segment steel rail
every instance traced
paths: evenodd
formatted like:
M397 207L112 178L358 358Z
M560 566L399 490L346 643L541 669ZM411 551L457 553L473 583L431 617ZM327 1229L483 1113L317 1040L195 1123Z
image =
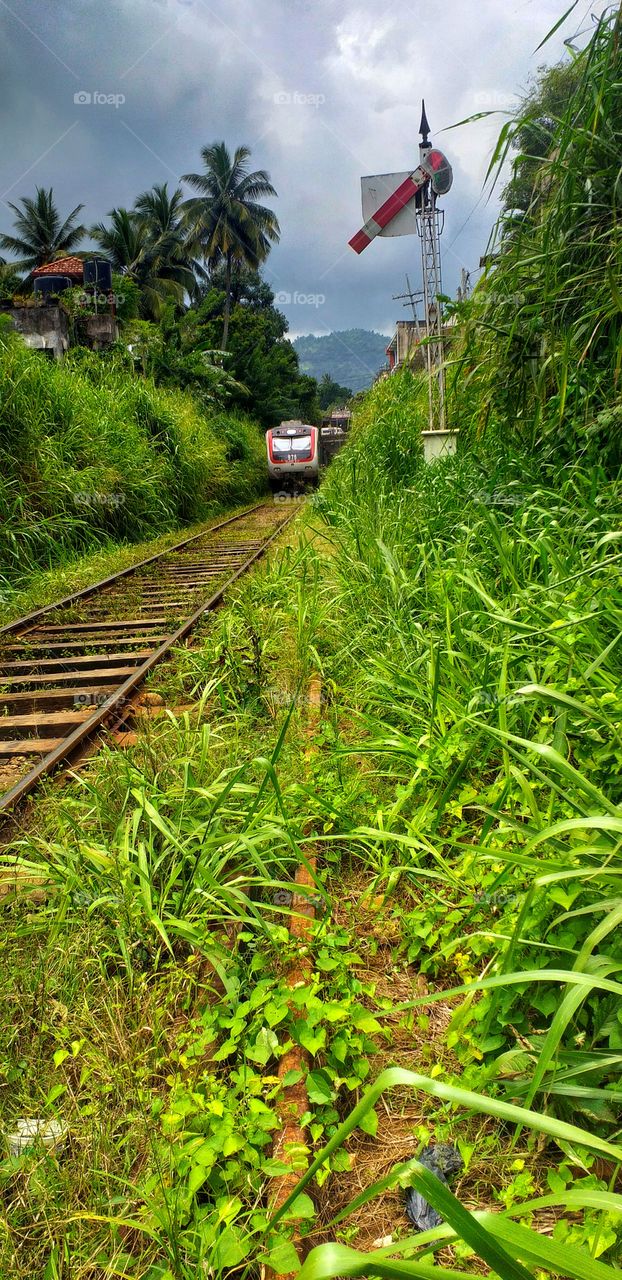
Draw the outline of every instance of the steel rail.
M265 506L264 502L251 507L167 548L145 559L127 567L89 586L0 627L0 637L22 629L52 611L66 607L101 591L121 579L201 538L251 514Z
M221 602L226 591L262 557L266 551L296 514L295 509L280 522L276 529L262 544L207 600L202 602L189 617L146 658L121 685L57 746L47 754L0 798L0 814L5 813L26 797L45 776L49 775L117 711L122 710L126 702L156 665L164 659L193 629L204 615L212 610ZM266 504L259 504L253 508L218 525L216 529L261 509ZM142 563L147 564L194 540L194 536ZM197 537L204 537L215 530L207 529ZM61 601L49 608L58 608ZM122 571L116 578L123 576L126 571Z

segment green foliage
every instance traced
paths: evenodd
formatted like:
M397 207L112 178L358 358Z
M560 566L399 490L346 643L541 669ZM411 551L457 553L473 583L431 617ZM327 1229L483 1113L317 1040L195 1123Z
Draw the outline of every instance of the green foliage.
M435 973L446 973L448 961L465 978L500 946L500 971L567 966L568 953L581 965L622 961L611 925L592 934L600 911L615 909L618 806L619 707L615 678L618 595L616 512L619 490L596 476L577 472L552 486L527 484L527 460L482 472L475 457L420 470L407 490L395 491L390 453L384 487L379 468L370 487L351 487L356 454L376 432L360 419L351 446L339 457L321 497L332 522L349 623L349 649L353 655L352 615L360 617L355 653L375 656L364 666L370 752L388 752L396 785L394 808L384 815L383 849L393 837L402 877L429 876L439 896L423 898L412 915L410 957ZM533 990L514 988L468 1008L455 1031L463 1049L470 1040L477 1056L508 1045L516 1033L534 1037L534 1052L558 998L554 984ZM593 993L570 1013L566 1042L615 1052L620 1048L619 1023L610 999ZM393 379L375 394L393 404ZM412 435L405 423L400 431L405 447ZM383 422L376 403L369 423ZM385 864L376 852L379 875ZM549 858L550 878L541 867Z
M141 293L138 283L126 275L121 275L113 272L112 279L112 288L115 298L116 315L119 321L124 322L130 321L138 317L140 310Z
M3 465L0 486L0 574L13 586L35 566L52 565L68 555L111 539L135 541L181 523L202 518L216 504L248 501L264 487L263 441L256 427L238 416L226 417L228 442L191 397L182 391L158 389L150 379L135 378L126 353L103 357L78 348L58 366L25 349L14 335L9 335L0 350L0 456ZM238 441L238 455L232 467L227 460Z
M434 1254L451 1244L453 1275L472 1274L471 1250L500 1276L565 1274L594 1280L616 1275L620 1204L595 1161L617 1170L620 1054L608 1041L620 992L616 923L618 702L614 672L618 540L610 536L619 493L601 477L574 471L551 487L532 460L473 456L423 468L411 444L420 391L411 374L376 387L345 452L392 446L384 482L380 459L371 485L352 488L350 463L335 462L323 492L329 554L321 559L314 539L278 554L268 571L243 582L237 607L214 620L204 646L183 657L183 687L205 695L195 721L169 718L134 759L100 758L97 782L65 798L46 839L25 832L4 857L21 859L21 873L46 877L50 901L24 921L25 934L72 932L82 916L98 931L98 961L133 990L137 1007L168 978L179 1001L197 974L198 1006L166 1027L159 993L141 1035L140 1102L119 1130L134 1159L137 1124L148 1127L140 1164L118 1181L119 1154L106 1153L112 1184L88 1189L89 1233L76 1242L74 1222L60 1225L55 1243L70 1242L77 1261L99 1252L101 1274L170 1274L177 1280L266 1261L283 1273L299 1268L290 1230L295 1217L306 1245L331 1234L351 1242L358 1206L414 1183L439 1210L446 1222L428 1236L407 1236L406 1222L372 1258L335 1244L310 1252L306 1274L430 1274ZM388 1168L350 1204L341 1187L352 1157L392 1122L387 1090L396 1087L398 1118L408 1095L427 1102L420 1130L479 1150L480 1172L466 1190L472 1213L410 1160ZM293 868L311 841L320 861L310 970L292 992L285 975L298 946L284 928ZM391 984L378 990L367 933L344 924L343 879L351 860L369 899L381 895L387 907L374 930L379 977L426 968L430 989L397 1002ZM82 1084L92 1060L71 1018L45 1059L42 1086L64 1116L74 1095L101 1098L99 1082ZM273 1155L269 1146L281 1100L277 1066L295 1044L310 1055L303 1068L309 1101L305 1142ZM313 764L299 768L309 741L295 737L296 692L321 665L326 696ZM270 1219L273 1179L292 1170L303 1177L282 1216ZM397 1059L399 1036L426 1066L377 1075L378 1068ZM310 1193L325 1205L333 1190L340 1209L332 1223L318 1222ZM39 1215L63 1161L48 1162L46 1187L31 1191ZM451 1028L432 1032L437 1003L454 1008ZM283 652L291 648L287 702L280 701ZM490 1118L488 1129L465 1130L464 1114ZM24 1230L17 1203L10 1203L9 1230ZM503 1149L520 1134L520 1159Z
M513 1206L498 1214L468 1212L450 1190L414 1158L404 1165L396 1166L389 1175L365 1191L339 1213L334 1221L338 1222L357 1206L404 1179L401 1185L414 1185L445 1220L442 1226L362 1255L339 1245L321 1245L312 1251L299 1273L304 1280L315 1280L346 1275L378 1275L404 1280L411 1276L454 1277L470 1274L464 1271L447 1271L430 1266L426 1259L452 1240L461 1240L503 1280L528 1280L533 1275L560 1274L561 1268L569 1280L607 1280L617 1274L617 1269L595 1262L592 1251L577 1246L569 1253L562 1235L561 1245L529 1226L517 1225L511 1220L517 1209ZM403 1069L395 1068L383 1071L313 1162L271 1222L277 1223L331 1155L340 1149L352 1131L363 1123L385 1091L400 1085L442 1098L448 1102L529 1126L535 1133L547 1133L564 1143L573 1143L594 1150L603 1150L602 1143L587 1130L574 1129L537 1113L521 1109ZM562 1194L562 1201L572 1208L596 1206L609 1212L616 1223L622 1212L622 1196L589 1189ZM518 1211L522 1217L537 1208L559 1203L559 1195L522 1200ZM607 1146L608 1153L616 1162L622 1162L622 1147Z
M579 88L581 76L581 61L567 58L552 67L540 67L527 95L522 100L519 120L512 137L512 147L518 154L513 164L512 175L503 192L503 203L506 216L515 217L517 213L525 214L546 187L542 182L543 169L555 146L557 133L569 103Z
M275 298L273 290L258 270L241 263L233 263L231 275L231 299L234 304L242 303L258 310L269 309L273 306ZM226 289L226 268L222 262L214 264L210 271L209 282L204 291L204 297L212 290L224 294Z
M256 270L280 235L276 214L258 201L276 194L264 169L250 172L246 163L251 153L248 147L239 145L231 155L223 142L202 148L203 172L185 175L185 179L197 194L186 200L180 186L169 193L168 184L158 184L138 195L132 208L116 207L90 229L90 235L118 274L132 285L127 306L119 305L120 318L159 319L169 302L182 309L188 299L199 297L209 269L223 282L225 296L222 339L213 346L226 348L229 311L235 291L232 275ZM60 217L52 189L36 189L35 198L22 197L18 205L8 202L14 216L16 234L1 234L0 246L19 258L3 272L4 283L0 283L0 300L16 292L18 282L13 273L30 270L76 251L88 230L76 221L84 205L75 207L64 220Z
M342 407L344 403L352 397L352 389L342 386L331 378L329 374L325 374L319 384L318 393L319 402L321 409L325 410L334 407Z
M57 296L59 305L68 313L73 325L72 342L80 345L84 336L80 322L82 318L109 311L109 295L103 292L95 293L87 290L81 285L76 285ZM115 314L122 327L140 314L141 292L139 286L131 277L113 273L112 280L112 293L114 298Z
M264 426L295 416L316 423L320 414L315 381L300 371L294 348L285 338L287 321L274 307L274 294L257 270L281 235L275 213L258 201L276 194L265 170L249 171L250 149L239 145L232 154L222 142L201 149L204 171L184 176L196 194L185 200L181 187L169 191L167 184L158 184L138 195L132 208L116 207L89 232L114 269L113 290L117 298L117 315L123 326L124 346L129 337L142 372L162 386L191 391L208 411L227 402L242 413L252 412ZM23 210L13 205L20 237L2 236L1 244L24 259L13 266L0 260L0 300L12 298L20 282L16 267L32 267L71 250L86 233L76 222L81 205L61 224L51 191L38 190L36 200L22 199ZM82 341L81 319L95 308L82 290L74 289L63 295L63 304L72 319L73 341ZM230 346L232 352L226 365L223 353Z
M191 239L198 247L207 265L224 267L224 300L222 336L219 345L227 350L232 292L232 277L235 267L256 269L268 256L271 246L280 240L279 223L274 211L258 201L275 196L276 192L265 170L249 171L250 147L238 145L232 155L223 141L202 148L203 171L186 174L184 178L198 194L185 201L184 212Z
M10 302L13 298L13 296L19 293L22 283L22 278L19 272L11 265L0 261L0 302Z
M320 414L315 381L300 372L294 347L285 337L287 326L285 319L273 306L274 295L262 281L262 285L240 289L240 301L234 304L231 310L228 328L228 348L223 365L238 385L232 392L232 401L242 407L251 405L254 414L266 427L290 418L300 418L305 421L317 422ZM177 339L172 333L170 341L178 341L182 350L196 357L197 353L218 349L221 339L221 329L226 295L213 288L198 307L190 310L177 324Z
M127 325L124 332L133 365L145 376L153 379L157 385L189 391L208 413L220 408L229 400L248 401L248 393L223 366L222 353L202 348L196 342L196 326L190 318L191 313L179 320L175 318L173 305L169 303L165 308L159 325L143 320L135 320Z
M474 440L485 430L499 438L509 435L529 449L538 448L548 456L601 461L599 415L617 407L622 307L618 283L622 266L619 208L620 194L619 158L622 114L620 16L615 8L601 18L590 41L569 66L559 66L544 74L518 114L503 126L491 165L498 172L514 145L520 148L506 192L506 204L490 246L488 270L469 301L457 306L461 337L454 350L450 419ZM606 458L612 474L622 461L619 433L606 439Z
M139 195L133 209L115 208L109 212L110 225L101 222L92 227L90 234L103 251L115 270L136 287L141 315L146 318L158 319L168 299L182 305L186 291L192 293L195 287L196 264L193 260L181 219L182 191L178 188L170 197L165 183Z
M130 768L116 784L123 789L118 820L102 841L82 840L79 828L65 830L62 841L47 844L44 864L35 863L36 850L26 842L22 855L31 874L36 865L48 881L59 886L65 901L75 907L93 905L109 925L112 952L131 974L134 968L157 967L161 957L174 954L174 944L180 940L211 957L219 954L214 939L215 928L233 920L267 932L263 916L251 900L260 888L276 891L292 860L290 840L268 806L257 804L261 789L234 775L217 776L211 787L191 782L187 769L180 780L169 780L165 790L146 774ZM178 745L187 737L198 770L215 742L207 726L195 736L184 721L174 726ZM109 823L106 792L92 798Z
M358 744L343 746L381 772L383 800L367 825L348 829L348 848L358 853L375 892L400 896L393 914L407 959L430 977L434 991L401 1007L405 1010L461 996L446 1036L480 1115L497 1106L520 1103L513 1117L519 1126L546 1127L564 1155L588 1174L576 1196L568 1180L555 1185L560 1210L575 1203L587 1211L575 1234L568 1217L557 1224L552 1243L499 1227L496 1239L547 1275L561 1262L557 1244L572 1239L582 1256L563 1262L564 1274L596 1275L594 1258L607 1255L599 1274L616 1274L620 1203L591 1197L589 1139L616 1140L621 1112L620 897L620 699L617 675L619 630L619 482L608 480L603 466L562 468L547 456L513 455L491 448L422 467L419 433L426 411L424 383L401 371L372 389L356 412L350 439L328 474L317 503L330 526L331 570L336 574L333 677L362 721ZM382 1253L347 1257L333 1245L312 1252L305 1274L383 1274ZM538 1203L528 1169L502 1190L510 1215ZM611 466L616 445L607 434L618 420L616 403L603 410L598 426L602 463ZM444 1204L444 1220L491 1265L485 1239L475 1243L468 1223ZM475 378L451 401L455 410L463 393L476 417L487 405ZM337 1149L359 1119L361 1103L334 1139ZM494 1266L495 1275L513 1275L508 1258ZM572 1139L563 1124L583 1129Z
M371 499L375 494L380 504L385 499L392 503L396 494L407 493L412 482L419 475L423 456L421 432L427 424L427 385L423 374L414 374L404 367L387 379L377 382L356 408L350 432L347 450L340 452L331 468L327 488L320 496L320 510L331 522L342 501L346 503L349 515L354 518L359 494L361 514L366 522L371 513ZM379 526L383 518L379 507L378 512Z
M11 202L7 202L14 215L15 235L5 234L0 235L0 247L17 255L18 261L15 265L18 270L30 270L53 261L57 258L69 255L76 250L86 234L86 227L76 221L84 206L80 203L63 220L55 202L53 189L36 188L35 198L24 197L20 199L21 208Z
M85 918L100 967L149 1007L126 1078L133 1105L90 1177L76 1181L80 1212L59 1221L63 1161L37 1151L1 1164L8 1238L33 1247L34 1271L60 1277L69 1264L149 1280L181 1280L267 1266L311 1280L348 1275L451 1277L485 1272L509 1280L562 1275L577 1280L607 1280L619 1274L622 1198L619 1194L622 1039L621 765L619 482L616 469L618 324L615 195L618 29L605 17L578 63L575 103L557 124L555 102L535 95L537 168L519 163L526 216L502 232L498 260L473 301L463 306L448 410L472 445L459 456L423 466L421 431L428 418L426 380L406 369L376 384L357 407L351 434L310 510L310 536L241 588L237 608L213 623L202 649L184 654L180 679L201 701L196 713L152 731L133 759L108 756L92 780L60 802L50 835L23 831L2 855L6 872L19 871L15 895L4 903L12 946L46 937L42 974ZM261 441L222 411L209 423L219 450L211 458L197 404L182 392L127 377L127 355L101 361L79 352L70 383L106 430L157 470L156 485L182 508L225 459L233 483L243 483ZM255 393L266 419L294 392L284 325L259 279L226 277L182 318L166 308L159 328L138 324L136 359L160 378L199 387L197 355L214 352L227 296L232 295L230 370ZM116 1089L73 1024L86 1001L71 962L72 1011L43 1018L40 979L31 978L28 1024L12 1029L20 1002L11 964L4 1037L16 1036L8 1083L19 1081L24 1059L48 1109L85 1118ZM38 423L53 418L54 474L90 460L69 387L9 341L4 387L11 444L21 474L43 465ZM456 1138L467 1165L478 1147L484 1153L476 1179L455 1195L414 1158L388 1167L370 1187L354 1164L360 1188L353 1200L342 1193L339 1178L395 1116L400 1139ZM406 1186L415 1186L444 1219L435 1230L408 1237L405 1224L369 1255L350 1248L361 1208ZM284 1087L302 1080L296 1068L279 1080L278 1066L295 1045L303 1049L306 1141L271 1154ZM307 939L289 934L283 916L301 904L290 876L312 846L320 871L314 874L315 924ZM325 699L314 743L297 730L298 698L320 669ZM317 1223L311 1195L333 1174L338 1213ZM293 1172L301 1177L277 1213L271 1213L273 1178ZM300 1264L290 1232L295 1218L304 1244L326 1239ZM290 963L305 957L304 975L292 988ZM44 883L42 904L30 903L32 877ZM408 1101L426 1104L408 1133ZM148 1135L134 1164L134 1138L140 1125ZM472 442L486 424L491 429L481 454ZM499 148L529 136L506 129ZM544 86L560 98L563 71ZM433 1024L439 1003L451 1016Z

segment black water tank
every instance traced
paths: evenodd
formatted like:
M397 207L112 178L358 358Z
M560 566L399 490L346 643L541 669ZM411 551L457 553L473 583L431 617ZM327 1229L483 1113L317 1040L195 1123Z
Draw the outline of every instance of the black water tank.
M51 295L57 295L72 287L73 283L70 277L58 275L47 274L36 278L34 282L34 294L46 299Z
M84 261L84 287L90 287L96 286L100 291L109 292L112 288L112 269L111 265L107 260L101 259L90 259Z

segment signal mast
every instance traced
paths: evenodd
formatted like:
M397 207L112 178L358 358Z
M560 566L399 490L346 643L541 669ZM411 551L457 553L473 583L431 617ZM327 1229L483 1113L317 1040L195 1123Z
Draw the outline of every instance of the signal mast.
M432 145L424 100L420 125L419 165L413 172L376 175L362 178L362 201L364 225L348 243L359 255L376 236L418 234L421 242L422 292L424 310L423 329L428 385L429 432L444 432L446 428L441 294L442 282L440 237L443 229L444 214L437 206L437 198L449 192L453 179L451 165L443 153ZM385 198L379 206L378 201L383 194ZM415 313L416 328L420 324Z
M442 291L441 252L440 238L444 225L444 213L437 208L437 195L443 193L434 188L433 183L426 183L416 199L417 217L417 228L421 243L423 297L426 341L425 349L428 380L429 429L445 430L445 385L442 324L442 304L440 298ZM422 99L420 165L433 147L429 139L430 128L425 111L425 103ZM438 388L437 422L435 423L434 381ZM445 186L445 191L449 190L452 179L451 175Z

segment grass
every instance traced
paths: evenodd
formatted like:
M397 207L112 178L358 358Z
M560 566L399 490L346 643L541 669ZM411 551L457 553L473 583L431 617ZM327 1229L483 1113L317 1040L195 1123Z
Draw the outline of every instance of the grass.
M34 570L22 587L6 591L0 609L0 624L4 624L83 589L104 578L131 566L205 529L205 522L201 521L181 531L177 529L152 539L130 544L121 544L111 541L83 554L68 554L62 563L51 569ZM209 513L210 524L247 510L246 504L232 509L215 504Z
M0 456L3 474L0 483L0 586L4 591L22 587L35 570L49 569L103 545L137 542L206 518L216 508L248 503L265 488L262 434L249 419L214 411L209 419L188 393L156 388L152 382L128 371L122 360L83 352L80 359L53 366L22 346L16 335L3 334L0 345Z
M512 437L516 443L554 459L581 457L606 466L614 475L620 465L620 275L622 245L618 212L619 182L621 23L619 7L611 5L582 49L573 51L572 90L564 94L560 114L546 120L551 142L541 162L513 147L532 131L539 136L532 100L504 123L488 172L498 183L507 177L506 162L512 157L519 188L522 174L531 168L532 188L527 210L505 208L488 245L488 266L470 301L457 307L461 335L452 355L453 377L450 381L450 420L472 439Z
M250 928L263 934L262 913L252 902L259 889L275 891L293 858L290 840L283 839L273 812L266 824L261 788L265 767L235 767L238 729L225 721L217 733L183 719L155 725L131 760L111 752L98 759L90 785L50 805L48 836L26 835L12 847L22 858L22 874L45 881L33 904L23 880L21 904L3 906L7 925L2 958L10 978L3 992L5 1034L3 1048L11 1063L3 1105L5 1132L18 1115L62 1115L70 1143L50 1157L38 1150L1 1166L6 1219L0 1273L30 1276L57 1265L62 1276L65 1256L88 1273L89 1258L106 1274L150 1274L151 1260L189 1252L191 1244L170 1236L172 1221L181 1235L186 1214L167 1199L166 1189L182 1157L182 1139L174 1136L187 1111L188 1089L200 1094L209 1060L209 1007L222 999L222 1020L239 1001L236 990L251 961L243 959L231 970L226 924L247 917ZM249 1092L243 1082L227 1090L227 1102L241 1108ZM224 858L227 883L217 872ZM180 1120L166 1120L167 1106ZM132 1220L125 1230L116 1219Z
M601 22L580 64L579 106L592 97L586 125L577 125L572 104L561 123L546 193L502 246L495 280L536 289L520 324L542 315L542 346L534 355L531 330L463 321L449 406L471 446L456 458L422 466L420 428L426 416L424 383L406 371L372 388L302 530L237 588L233 604L204 626L200 643L155 679L170 704L195 699L190 710L147 723L131 755L100 754L85 779L60 794L50 790L36 827L26 827L4 852L6 878L19 880L2 905L9 974L2 1037L8 1067L4 1128L21 1115L53 1115L69 1129L70 1143L47 1155L40 1147L2 1165L6 1273L161 1280L257 1273L261 1264L309 1280L349 1275L611 1279L622 1262L621 918L620 484L613 447L592 453L585 443L615 421L618 317L595 277L617 262L617 218L611 216L611 165L602 169L618 97L616 17ZM297 946L286 927L289 878L311 844L319 865L310 976L292 991L287 979ZM309 1105L302 1144L271 1156L280 1100L279 1063L299 1050ZM435 1181L418 1158L424 1146L455 1142L466 1167L452 1188ZM412 1235L403 1211L403 1187L416 1186L444 1219L434 1231ZM603 177L598 228L582 221L565 257L586 171ZM313 670L322 677L323 717L312 744L304 732L306 687ZM299 1183L277 1214L271 1214L273 1178L295 1171ZM570 145L585 167L564 163Z
M619 534L620 486L596 468L553 473L531 458L472 454L422 471L414 461L398 489L389 459L385 479L377 466L368 485L359 461L374 449L374 415L360 417L351 447L337 461L320 496L322 514L330 522L335 590L332 677L360 725L357 741L341 749L372 758L384 803L364 828L349 829L348 848L359 850L361 869L374 876L370 891L397 900L393 912L408 957L440 987L431 1001L462 996L446 1040L463 1064L463 1080L476 1087L467 1106L481 1113L514 1098L535 1112L517 1111L513 1119L536 1132L544 1124L566 1158L578 1159L590 1179L589 1139L615 1138L619 1126L620 1006L619 884L620 866ZM323 1246L307 1260L302 1275L382 1273L382 1253L348 1258ZM401 408L405 387L417 413L417 383L406 373L400 387L379 388L394 451L406 450L410 433ZM508 1231L509 1255L555 1270L554 1249ZM589 1242L593 1257L615 1247L621 1200L599 1202L609 1213L609 1235L594 1233ZM339 1147L378 1095L372 1089L334 1141ZM447 1203L444 1216L462 1239L473 1244L469 1223ZM509 1259L495 1264L481 1237L476 1251L503 1277L515 1274ZM589 1261L564 1259L564 1275L593 1274ZM562 1178L558 1208L580 1204ZM560 1126L571 1121L583 1132L572 1139ZM621 1153L610 1153L612 1186ZM416 1087L435 1092L432 1079L418 1079ZM409 1002L412 1009L431 1004L428 995ZM557 1223L558 1239L571 1229Z
M100 756L88 784L49 802L48 817L11 847L49 887L47 903L27 909L27 928L7 905L8 936L38 949L26 971L47 972L50 952L78 941L79 960L55 999L69 1011L62 1035L25 1057L21 1089L37 1067L39 1108L69 1122L81 1169L91 1138L90 1106L117 1117L97 1153L99 1175L83 1201L80 1173L61 1152L47 1159L44 1182L19 1193L35 1218L9 1210L10 1249L22 1230L25 1267L66 1256L86 1274L94 1256L103 1276L188 1277L206 1264L220 1273L264 1257L282 1267L293 1265L289 1225L267 1221L278 1060L293 1041L310 1047L310 1130L319 1156L298 1189L296 1213L308 1214L307 1185L322 1204L321 1218L302 1218L307 1277L347 1273L402 1274L425 1275L436 1250L455 1274L482 1273L470 1250L502 1276L555 1272L559 1251L574 1247L564 1275L610 1276L618 1247L616 1041L616 785L611 765L617 751L614 624L617 613L616 541L607 538L619 498L616 487L576 471L555 489L500 458L486 481L471 458L414 473L408 493L351 491L351 461L344 452L320 498L325 521L310 507L305 537L272 556L270 565L239 585L235 604L207 625L202 643L156 680L170 702L199 698L195 711L148 725L131 757ZM283 986L289 946L274 893L282 893L310 830L321 861L321 907L313 945L318 967L300 995L304 1024L289 1012ZM424 1177L412 1159L428 1140L457 1140L468 1164L458 1194L438 1201L447 1225L430 1237L411 1238L401 1214L400 1183ZM124 1080L125 1108L107 1096L112 1064L91 1084L92 1032L82 1032L88 1005L96 1012L111 980L126 1045L144 1046ZM325 704L314 757L305 763L299 730L305 681L320 667ZM397 1216L390 1246L363 1253L386 1206ZM396 1157L375 1175L371 1158L379 1126ZM348 1171L372 1173L362 1202ZM345 885L358 885L356 915L344 911ZM115 1046L107 1030L96 1042L106 1056ZM595 584L602 576L607 606L597 607ZM10 1113L33 1114L22 1093ZM12 1178L30 1178L29 1156ZM101 966L91 996L86 978Z

